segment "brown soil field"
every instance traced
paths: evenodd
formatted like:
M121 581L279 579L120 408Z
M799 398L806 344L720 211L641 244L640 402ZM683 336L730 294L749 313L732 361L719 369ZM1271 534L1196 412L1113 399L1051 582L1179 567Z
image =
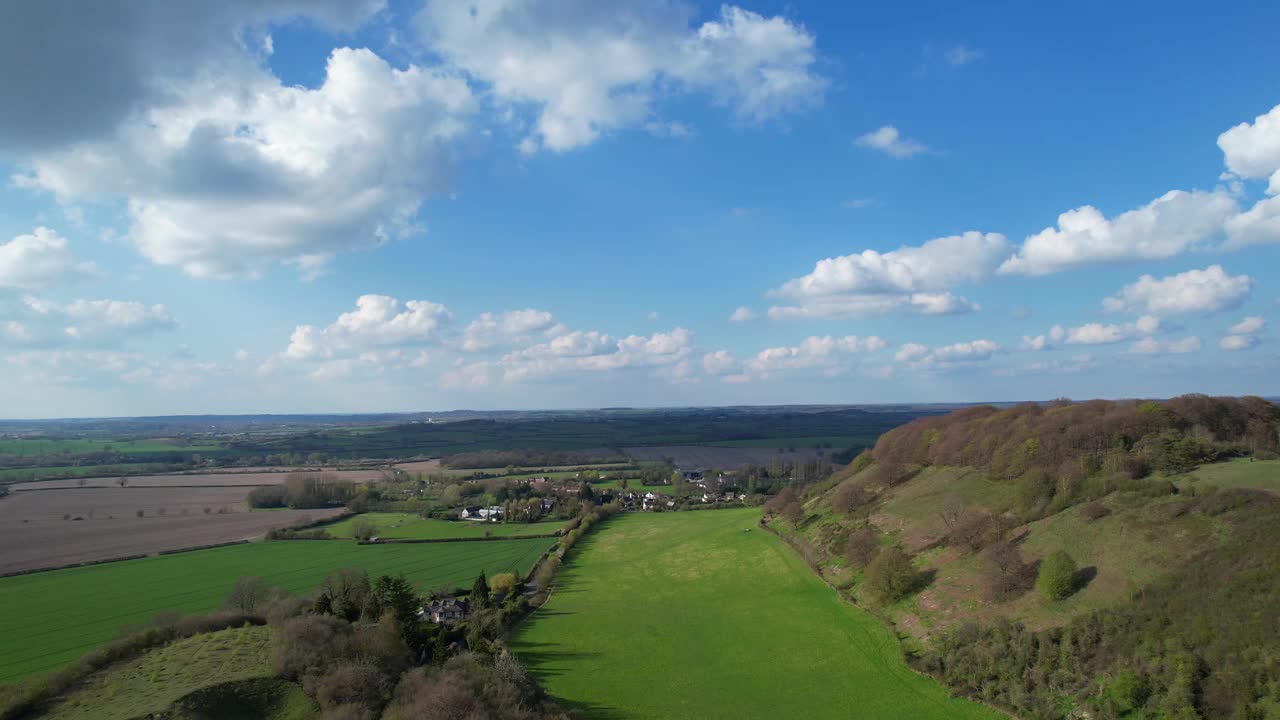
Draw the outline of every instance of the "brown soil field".
M792 462L817 458L818 449L812 448L798 448L790 452L785 450L779 453L777 448L730 448L706 446L653 446L649 447L631 447L623 448L627 455L638 461L671 459L678 467L691 467L732 469L747 464L769 465L776 459L786 462Z
M14 493L0 501L0 573L65 565L252 538L262 535L269 529L291 525L306 516L318 519L339 513L343 509L297 510L248 512L244 504L246 488L180 488L117 487L52 490ZM145 517L136 517L140 509Z
M405 472L416 473L420 472L427 473L433 473L441 471L441 462L439 458L431 460L399 463L394 466L394 468Z
M126 478L127 487L190 487L227 485L242 486L270 485L283 483L292 471L278 471L271 472L216 472L133 476ZM13 483L9 487L13 493L35 490L78 488L119 488L119 477L98 477ZM375 480L383 477L380 470L318 471L330 475L357 482Z

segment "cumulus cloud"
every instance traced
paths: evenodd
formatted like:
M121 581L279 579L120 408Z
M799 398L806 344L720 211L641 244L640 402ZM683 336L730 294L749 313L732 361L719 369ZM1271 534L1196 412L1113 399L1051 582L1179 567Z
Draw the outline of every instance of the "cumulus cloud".
M1190 336L1176 340L1161 341L1153 337L1142 338L1131 345L1128 352L1136 354L1184 354L1199 351L1202 346L1201 338L1194 336Z
M1091 323L1071 328L1053 327L1049 337L1070 345L1093 345L1118 343L1138 337L1151 335L1159 332L1161 325L1159 320L1153 316L1142 316L1132 323L1116 324Z
M887 125L858 137L854 142L858 146L876 150L895 158L904 159L929 151L928 147L917 141L903 137L897 128L891 125Z
M276 261L296 265L305 274L314 276L335 253L407 236L416 230L413 219L422 198L446 186L450 142L464 133L474 102L465 79L442 71L413 66L397 70L370 51L339 48L330 55L323 84L314 89L285 85L263 70L243 77L214 77L174 90L175 103L150 109L107 140L83 143L36 156L18 184L53 192L63 199L127 197L131 227L128 236L143 255L157 264L178 266L193 276L255 275Z
M1201 270L1193 270L1156 280L1152 275L1143 275L1134 283L1124 287L1118 294L1104 300L1104 308L1110 311L1130 311L1157 314L1198 313L1211 313L1237 308L1251 295L1253 280L1247 275L1231 276L1219 265L1213 265Z
M976 49L970 48L964 45L957 45L946 50L944 54L944 58L948 64L954 67L960 67L981 60L984 56L983 51Z
M1217 142L1224 155L1225 162L1229 170L1237 176L1252 179L1270 179L1269 193L1280 194L1280 104L1268 112L1255 118L1253 123L1243 122L1229 129L1219 136Z
M706 94L748 122L761 122L819 103L827 82L814 72L816 38L802 26L779 16L768 17L730 5L723 5L717 18L693 26L688 9L664 3L632 2L603 4L586 0L551 3L497 0L465 3L431 0L416 18L420 35L427 47L486 86L495 102L518 110L529 106L534 112L533 129L519 144L524 152L570 150L590 143L611 130L651 126L686 129L656 118L655 100L674 91Z
M862 316L902 311L923 314L950 314L976 310L975 304L946 290L960 284L980 282L990 277L1011 251L1004 235L969 231L960 235L937 238L918 246L907 246L885 253L872 250L818 261L810 274L789 281L770 293L774 296L799 300L797 305L770 308L772 317L815 317L839 315Z
M703 369L707 374L717 376L729 374L738 371L740 364L736 358L726 350L721 349L704 355L702 361Z
M1219 344L1222 349L1233 351L1246 350L1254 347L1260 343L1259 339L1253 335L1229 335L1224 337L1220 340Z
M746 306L739 306L729 317L730 322L746 322L756 319L757 315L755 311Z
M863 353L873 353L886 347L885 341L877 336L860 337L851 335L841 337L827 336L809 336L795 346L784 346L768 348L759 352L744 363L744 371L750 377L767 378L770 374L781 371L814 368L822 368L830 371L838 367L839 357Z
M296 326L284 355L291 360L327 359L340 355L355 355L382 347L416 345L434 341L441 326L451 320L451 313L443 305L423 300L412 300L402 303L396 298L380 295L363 295L357 299L355 310L341 315L331 324L323 328L310 325Z
M900 363L907 364L917 368L942 370L959 367L988 360L1003 349L1001 345L989 339L978 339L974 340L932 347L917 343L908 343L901 345L894 358Z
M1260 316L1249 316L1229 328L1229 334L1250 334L1259 332L1265 327L1266 323L1265 319Z
M95 273L93 264L76 261L68 249L66 239L47 227L36 227L31 234L20 235L5 243L0 243L0 289L38 289L57 281Z
M78 345L116 345L129 338L175 328L177 324L164 305L148 305L137 302L106 299L87 300L83 299L65 303L27 296L18 305L8 308L6 312L9 318L0 323L0 337L14 344L47 347Z
M503 345L515 344L527 338L531 333L555 333L563 331L563 326L558 326L551 313L531 308L497 314L485 312L468 324L463 334L462 349L471 352Z
M209 3L132 2L124 3L84 3L73 0L48 0L37 3L0 3L0 98L0 153L21 154L110 136L117 128L148 108L173 102L173 90L194 81L209 66L241 69L254 64L254 58L245 51L248 45L263 46L270 25L303 18L332 30L353 30L381 8L382 0L231 0Z
M1093 206L1085 206L1060 214L1057 225L1027 238L1017 253L1000 266L999 273L1019 275L1042 275L1094 264L1169 258L1193 248L1201 246L1221 234L1226 220L1236 214L1238 206L1234 197L1225 191L1189 192L1173 190L1144 206L1109 219Z

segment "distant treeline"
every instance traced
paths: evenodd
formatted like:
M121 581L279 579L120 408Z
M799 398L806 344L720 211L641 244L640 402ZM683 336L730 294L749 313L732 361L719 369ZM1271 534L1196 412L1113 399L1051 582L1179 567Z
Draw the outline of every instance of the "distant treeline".
M599 454L561 451L548 451L529 449L514 449L512 450L489 450L459 453L444 458L441 464L446 467L456 469L559 466L569 466L611 463L626 463L631 461L624 455L620 454L605 456Z

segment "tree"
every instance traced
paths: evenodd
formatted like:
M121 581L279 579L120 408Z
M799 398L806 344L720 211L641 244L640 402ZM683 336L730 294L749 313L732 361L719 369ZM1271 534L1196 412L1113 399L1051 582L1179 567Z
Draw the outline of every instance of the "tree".
M517 576L513 573L503 573L494 575L489 584L490 588L493 593L502 593L509 595L514 591L517 583Z
M322 581L316 604L317 612L330 613L350 621L358 619L364 610L370 593L370 586L368 576L363 570L352 568L345 568L332 573Z
M1041 563L1036 583L1037 589L1049 600L1060 600L1070 595L1075 589L1075 577L1078 569L1075 561L1063 550L1059 549L1051 554Z
M880 545L876 531L871 525L865 525L852 532L846 544L844 556L847 562L853 567L861 569L866 567L878 552Z
M379 531L377 525L365 518L359 518L353 522L352 529L353 536L357 541L366 542L377 535Z
M986 594L990 599L999 601L1026 590L1030 586L1028 569L1017 546L1007 541L1000 541L986 548L983 552L983 578Z
M470 602L473 608L484 608L490 606L490 589L484 571L475 580L470 596Z
M401 638L407 646L416 652L421 650L426 641L417 619L419 604L418 597L411 584L401 575L395 577L383 575L376 580L371 591L370 602L378 617L389 615L393 618Z
M866 568L863 585L870 598L879 605L888 605L904 597L915 588L918 578L911 556L897 546L887 546L878 552Z
M232 588L224 602L224 607L247 614L255 613L262 606L272 598L273 590L261 577L251 576L245 576L238 579Z

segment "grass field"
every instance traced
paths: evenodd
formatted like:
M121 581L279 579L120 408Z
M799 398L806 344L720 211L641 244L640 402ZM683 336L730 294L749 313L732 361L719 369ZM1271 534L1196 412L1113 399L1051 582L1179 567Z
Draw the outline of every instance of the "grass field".
M402 573L420 588L469 585L479 572L527 571L552 541L545 538L492 542L360 546L342 541L283 541L242 545L0 579L0 639L0 683L60 666L109 641L124 626L146 622L160 611L171 609L189 613L205 612L218 607L237 578L253 574L294 593L314 590L326 574L343 567L361 567L373 575Z
M1203 465L1187 476L1194 481L1197 486L1214 485L1220 488L1256 488L1280 493L1280 461L1252 461L1248 458L1240 458L1233 461Z
M949 697L945 688L906 668L894 637L877 619L838 599L783 542L756 527L758 509L631 515L619 517L579 543L572 560L562 569L553 597L518 630L511 645L554 695L579 708L590 718L722 718L767 717L912 719L1000 717L981 706Z
M166 439L121 440L82 438L70 439L48 438L17 438L0 440L0 455L13 455L22 456L33 455L94 453L108 450L119 453L184 452L206 452L222 449L220 444L184 444Z
M480 538L488 533L497 537L518 537L553 533L564 525L564 521L557 520L535 523L483 523L426 519L414 514L400 513L371 512L337 522L324 528L336 537L347 538L353 537L352 528L357 519L369 520L378 527L378 535L385 538L413 539Z
M126 720L164 711L175 701L194 691L212 684L272 675L270 663L271 630L267 627L245 627L198 635L181 640L149 652L134 660L96 673L87 682L50 710L46 717L52 720Z

